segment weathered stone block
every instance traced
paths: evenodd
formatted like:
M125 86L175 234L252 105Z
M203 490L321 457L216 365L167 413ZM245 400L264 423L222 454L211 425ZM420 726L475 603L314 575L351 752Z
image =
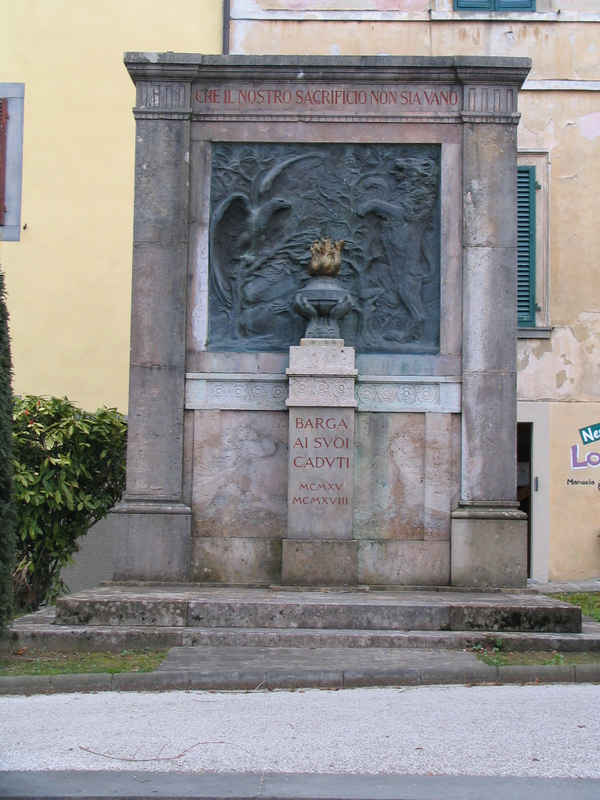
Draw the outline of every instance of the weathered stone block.
M516 247L516 124L465 124L463 128L463 192L464 196L463 241L464 246L487 247Z
M515 508L493 508L462 507L452 513L451 546L451 585L491 587L522 587L526 585L527 577L527 516Z
M424 539L424 490L425 414L360 413L357 417L354 517L354 537L362 539Z
M359 542L358 559L359 584L444 585L449 583L450 563L450 543L446 541L384 541L364 540Z
M115 523L114 549L114 580L184 581L188 579L191 550L191 510L184 506L173 505L172 509L156 504L148 504L148 508L136 513L132 513L133 504L129 504L129 510L119 510L118 506L113 515Z
M131 360L132 365L152 365L178 367L182 378L185 359L185 303L186 295L187 243L177 242L169 245L154 243L135 243L132 285L133 299L132 305Z
M189 146L189 125L181 120L149 119L138 119L136 125L136 142L134 242L159 242L170 245L187 240L189 158L184 158Z
M450 515L458 500L459 492L460 460L460 416L453 414L425 414L425 474L424 497L424 539L448 540L450 536Z
M135 399L130 410L127 449L127 496L142 497L154 500L166 499L175 501L181 499L182 485L183 406L183 374L178 368L155 366L144 366L132 365L130 369L130 393Z
M195 536L278 538L285 532L287 521L287 416L286 412L210 411L196 411L195 415L192 494L193 528Z
M270 584L279 582L281 570L281 539L263 538L243 538L239 536L228 538L217 536L213 537L195 536L192 543L192 555L190 567L191 580L201 582L239 584Z
M516 372L466 373L463 380L462 447L462 501L514 501L516 496Z
M281 579L283 584L296 585L351 585L358 583L358 541L325 541L293 540L287 539L282 542L282 572Z
M464 290L464 311L468 324L465 331L463 346L465 362L468 370L514 370L516 358L516 332L517 324L515 307L516 299L516 247L468 247L464 249L463 268ZM492 330L499 335L489 335Z

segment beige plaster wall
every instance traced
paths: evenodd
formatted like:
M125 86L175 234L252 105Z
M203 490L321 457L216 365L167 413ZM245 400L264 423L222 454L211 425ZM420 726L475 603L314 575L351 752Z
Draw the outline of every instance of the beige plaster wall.
M571 468L571 447L577 445L577 463L584 463L590 452L600 453L600 443L584 445L579 434L579 428L600 423L600 403L551 403L550 408L550 428L551 432L550 451L551 476L550 499L550 542L549 575L550 580L565 578L582 579L600 576L600 467L589 466L575 469ZM568 484L568 480L581 482Z
M543 151L548 154L550 167L549 204L549 261L548 267L549 293L549 321L553 327L551 340L520 340L518 352L518 380L519 398L523 400L555 399L556 400L600 400L600 287L595 277L600 254L600 228L594 201L600 180L600 161L598 157L600 138L599 94L595 92L524 92L519 103L523 116L519 129L519 149ZM538 193L538 206L547 200L542 193Z
M230 0L232 17L252 17L271 13L284 14L299 14L303 12L313 14L332 12L342 13L347 12L379 13L383 15L397 13L416 13L426 11L450 12L454 7L453 0ZM598 11L597 0L536 0L536 12L572 12L579 13ZM518 12L512 12L516 16L532 12Z
M135 90L123 65L124 50L159 50L221 52L221 0L172 0L164 5L136 0L79 0L23 0L3 3L0 30L0 82L25 82L25 101L22 221L21 241L0 243L0 262L6 274L15 373L14 386L16 392L65 395L89 410L106 403L127 410L133 185L134 121L131 111Z
M231 52L253 54L261 53L350 55L355 54L422 55L466 55L532 57L533 63L530 79L563 79L598 80L600 71L598 34L600 23L554 22L536 22L508 19L500 15L492 21L455 18L451 21L417 19L413 20L318 20L307 15L307 19L233 19L231 25Z

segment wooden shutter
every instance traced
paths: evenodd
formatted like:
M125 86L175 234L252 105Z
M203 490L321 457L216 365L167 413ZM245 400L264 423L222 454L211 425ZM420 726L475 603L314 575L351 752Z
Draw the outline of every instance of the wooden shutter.
M455 0L455 8L459 10L486 10L490 11L494 9L494 0Z
M7 150L7 136L8 114L8 100L5 98L0 98L0 225L5 225L6 201L6 172Z
M536 5L535 0L455 0L455 8L458 10L504 11L535 10Z
M524 327L535 327L535 249L536 245L535 206L535 195L536 189L535 166L519 166L517 170L517 288L518 325Z
M495 6L496 10L502 10L509 11L528 10L535 11L535 0L495 0Z

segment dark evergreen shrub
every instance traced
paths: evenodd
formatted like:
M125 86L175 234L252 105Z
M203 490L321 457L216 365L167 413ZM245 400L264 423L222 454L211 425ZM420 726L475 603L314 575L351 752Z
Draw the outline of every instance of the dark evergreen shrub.
M12 499L12 438L11 429L12 407L12 392L11 387L12 371L8 325L8 314L6 305L4 277L0 271L0 635L12 614L13 605L12 582L12 572L15 554L14 511Z
M14 496L17 519L17 560L14 575L14 588L17 607L23 610L34 610L64 589L60 581L60 572L78 549L77 539L88 532L89 527L103 517L120 498L125 484L126 421L116 409L102 408L93 413L81 410L66 398L27 396L14 398L13 429Z

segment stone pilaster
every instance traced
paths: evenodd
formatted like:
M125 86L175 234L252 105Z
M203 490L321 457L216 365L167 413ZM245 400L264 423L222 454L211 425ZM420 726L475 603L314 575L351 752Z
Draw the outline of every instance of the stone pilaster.
M516 245L516 155L517 95L526 71L516 69L514 75L503 75L500 84L492 71L480 70L477 75L467 68L457 70L464 83L463 101L463 357L461 502L452 519L451 571L452 584L524 586L526 579L526 517L519 511L516 499Z
M355 401L355 354L353 348L345 347L342 339L302 339L299 347L290 347L289 394L287 402L289 410L288 524L287 537L282 544L282 582L289 584L354 584L358 582L358 543L352 539L353 511Z
M191 509L183 503L183 419L185 376L185 322L189 213L189 159L191 75L179 66L174 74L155 75L156 67L149 59L137 55L126 63L137 90L134 224L128 451L127 458L127 487L124 499L114 512L117 525L114 579L181 580L187 578L191 543Z

